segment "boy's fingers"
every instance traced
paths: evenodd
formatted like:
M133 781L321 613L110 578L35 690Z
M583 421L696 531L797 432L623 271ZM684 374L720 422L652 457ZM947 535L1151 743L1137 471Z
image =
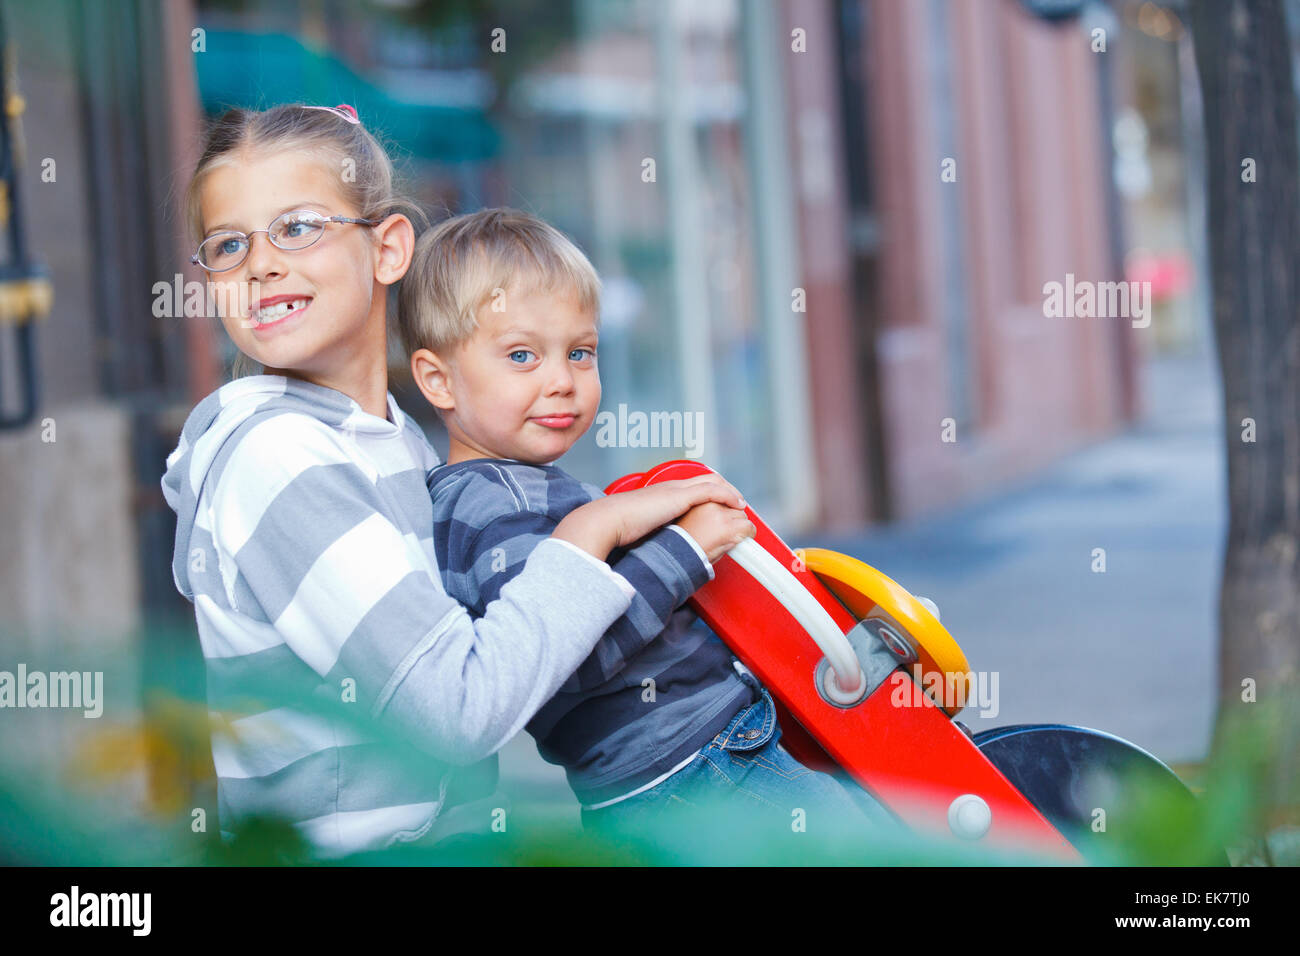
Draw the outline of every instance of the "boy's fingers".
M679 515L696 506L714 501L738 510L748 506L736 489L715 473L686 479L678 479L650 486L643 491L663 495Z
M737 489L719 475L714 473L684 480L693 483L697 488L704 489L707 496L704 500L711 500L733 505L739 502L739 507L743 508L747 506L743 498Z

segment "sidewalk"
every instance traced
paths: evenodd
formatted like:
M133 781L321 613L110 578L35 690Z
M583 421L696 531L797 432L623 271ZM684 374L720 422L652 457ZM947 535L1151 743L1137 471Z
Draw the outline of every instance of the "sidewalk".
M816 544L859 556L915 593L932 598L974 670L998 672L1000 712L986 718L970 707L960 717L974 732L1015 723L1062 722L1103 730L1130 740L1169 763L1195 762L1206 757L1212 729L1217 652L1216 617L1226 514L1225 468L1217 423L1221 415L1217 369L1211 355L1155 360L1145 368L1147 415L1133 430L1070 456L1022 487L938 517L843 538L823 537ZM1105 548L1105 573L1092 572L1093 548Z
M1168 763L1196 762L1207 754L1213 718L1218 589L1226 515L1224 462L1217 423L1221 412L1217 369L1210 354L1152 361L1144 370L1146 417L1132 430L1072 455L1020 487L925 520L855 533L793 540L791 546L824 546L862 558L914 592L934 599L974 670L998 674L997 714L984 717L971 706L960 717L974 732L1017 723L1071 723L1106 731L1130 740ZM502 787L518 803L542 801L577 824L577 809L560 769L542 762L529 736L522 734L501 752ZM1105 548L1106 572L1092 572L1093 548Z

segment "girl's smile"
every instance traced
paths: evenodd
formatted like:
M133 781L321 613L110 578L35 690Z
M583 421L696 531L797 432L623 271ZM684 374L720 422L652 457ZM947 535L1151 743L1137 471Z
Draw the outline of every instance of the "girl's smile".
M287 331L301 322L303 315L311 305L313 297L288 294L275 296L263 299L252 308L251 320L254 336L262 336L271 334L271 330Z

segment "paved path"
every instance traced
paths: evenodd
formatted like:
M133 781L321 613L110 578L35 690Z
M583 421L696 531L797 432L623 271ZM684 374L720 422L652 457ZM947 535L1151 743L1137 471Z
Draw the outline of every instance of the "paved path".
M1131 431L1076 453L1019 488L927 520L843 537L823 536L815 543L861 557L915 592L933 598L975 671L998 672L1000 713L987 719L968 708L962 718L975 730L1022 722L1067 722L1117 733L1172 763L1202 760L1208 751L1213 717L1218 589L1226 522L1225 475L1217 422L1220 415L1217 371L1204 356L1154 362L1146 370L1148 416ZM1106 572L1091 570L1093 548L1105 548Z

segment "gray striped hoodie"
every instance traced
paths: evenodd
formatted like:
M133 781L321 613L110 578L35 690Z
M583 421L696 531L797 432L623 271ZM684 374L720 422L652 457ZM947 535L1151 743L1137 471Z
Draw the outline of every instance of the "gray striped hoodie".
M387 395L388 419L368 414L351 398L335 390L280 375L238 378L209 395L191 412L162 481L164 496L178 517L172 573L178 590L193 603L206 669L221 827L225 834L249 816L269 815L288 820L325 856L438 837L455 829L488 830L493 809L489 796L496 780L495 752L527 723L583 661L609 626L627 611L634 591L610 566L564 542L548 538L478 621L444 591L432 546L432 508L425 481L438 459L422 432Z

